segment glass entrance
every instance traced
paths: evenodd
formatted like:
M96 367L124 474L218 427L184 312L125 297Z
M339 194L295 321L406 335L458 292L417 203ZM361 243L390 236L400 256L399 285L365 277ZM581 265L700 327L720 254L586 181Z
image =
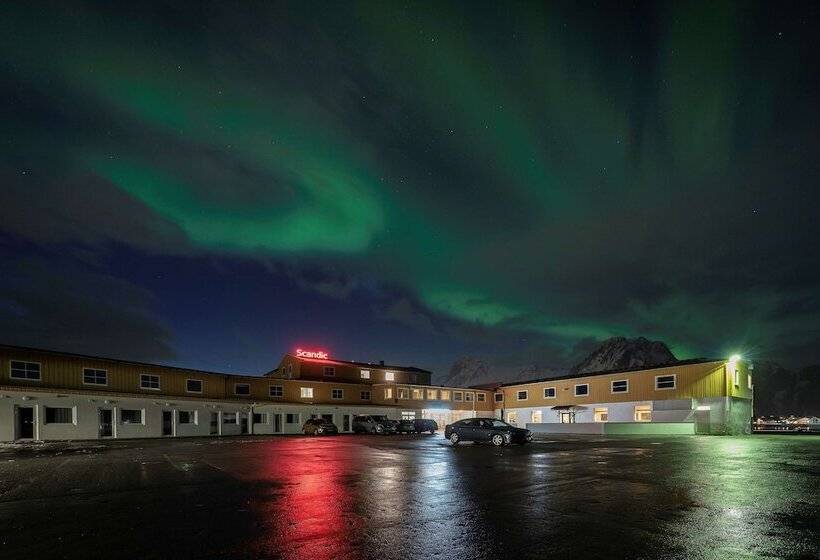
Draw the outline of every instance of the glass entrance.
M163 410L162 413L162 436L173 436L173 411Z
M282 414L274 414L274 432L277 433L282 433Z
M351 430L351 416L346 414L344 415L343 416L343 422L342 431L347 432Z
M210 435L218 435L219 412L210 412Z
M111 409L99 409L99 437L113 437L113 415Z

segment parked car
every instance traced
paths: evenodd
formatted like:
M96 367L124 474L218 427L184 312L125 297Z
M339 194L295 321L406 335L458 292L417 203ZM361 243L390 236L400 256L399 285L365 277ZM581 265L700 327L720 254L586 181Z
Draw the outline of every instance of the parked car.
M462 441L489 442L496 446L514 443L524 444L532 441L532 431L515 427L501 420L494 418L469 418L454 423L445 427L445 438L449 439L454 445Z
M339 433L337 426L327 419L319 418L313 418L307 420L303 426L303 433L306 435L335 435Z
M414 423L416 433L421 433L429 431L432 435L438 430L438 425L436 421L431 419L417 419L413 421Z
M398 422L397 429L397 433L415 433L417 432L414 420L403 419Z
M354 433L388 434L392 433L396 433L396 423L383 415L360 415L354 417L352 423L352 429Z

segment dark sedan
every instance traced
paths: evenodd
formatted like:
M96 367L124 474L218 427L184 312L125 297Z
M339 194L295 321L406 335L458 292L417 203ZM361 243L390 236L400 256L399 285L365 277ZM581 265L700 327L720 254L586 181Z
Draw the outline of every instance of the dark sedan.
M489 442L496 446L514 443L524 444L532 441L532 434L530 430L515 427L501 420L494 418L470 418L456 422L445 427L445 437L455 445L462 441Z
M415 421L411 420L403 419L398 422L397 429L397 433L405 433L409 434L412 433L416 433Z
M334 435L338 434L338 430L337 426L328 420L320 418L315 418L313 419L308 419L303 426L303 433L306 435Z

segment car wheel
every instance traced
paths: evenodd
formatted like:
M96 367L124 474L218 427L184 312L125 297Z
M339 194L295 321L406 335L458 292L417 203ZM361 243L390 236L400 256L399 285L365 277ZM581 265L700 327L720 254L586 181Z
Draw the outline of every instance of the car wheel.
M452 432L449 438L450 442L454 445L458 444L460 440L458 433L454 432Z
M495 434L491 437L491 441L494 446L500 446L504 444L504 439L502 435L500 434Z

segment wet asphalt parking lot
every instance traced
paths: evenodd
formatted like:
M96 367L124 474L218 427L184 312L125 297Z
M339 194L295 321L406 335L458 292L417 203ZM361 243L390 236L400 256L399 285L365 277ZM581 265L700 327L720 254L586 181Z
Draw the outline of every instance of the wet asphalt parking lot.
M285 558L289 559L602 558L763 558L820 559L820 436L678 437L596 437L564 436L538 440L526 446L451 445L438 436L341 436L321 438L263 436L223 439L155 440L80 443L0 448L0 558Z

